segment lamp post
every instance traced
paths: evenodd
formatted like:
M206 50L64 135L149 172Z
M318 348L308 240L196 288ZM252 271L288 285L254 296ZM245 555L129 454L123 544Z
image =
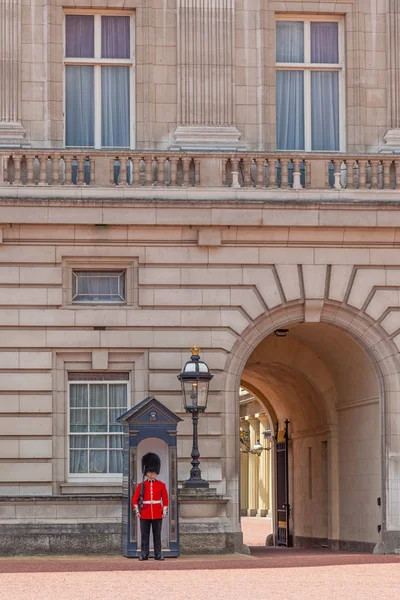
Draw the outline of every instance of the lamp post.
M181 383L185 411L191 414L193 427L193 440L191 458L192 467L190 473L190 478L183 483L183 487L188 488L209 488L209 483L201 477L201 471L199 467L200 461L200 455L198 445L198 427L199 413L204 413L207 407L209 383L213 377L206 363L200 360L199 349L195 346L191 349L192 353L191 358L184 366L181 373L177 376Z

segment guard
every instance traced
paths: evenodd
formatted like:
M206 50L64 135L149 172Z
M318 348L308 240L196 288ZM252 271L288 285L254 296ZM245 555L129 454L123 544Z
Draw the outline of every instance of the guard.
M158 455L153 453L148 453L142 457L142 464L143 482L137 485L136 489L132 498L132 506L136 516L140 519L141 535L141 553L139 557L139 561L148 560L149 554L149 548L150 528L152 528L154 544L154 556L155 560L165 560L161 553L161 538L162 520L167 516L168 508L168 495L166 487L164 483L155 479L160 471L160 459Z

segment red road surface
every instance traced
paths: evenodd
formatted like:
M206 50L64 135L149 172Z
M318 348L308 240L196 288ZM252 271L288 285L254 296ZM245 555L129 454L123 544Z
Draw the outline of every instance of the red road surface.
M394 600L400 597L400 556L378 556L278 549L255 550L253 556L205 557L171 559L162 563L151 561L145 563L117 557L31 558L0 558L0 600L143 600L153 598L164 600L207 600L214 596L219 600L262 600L274 597L283 600L376 600Z

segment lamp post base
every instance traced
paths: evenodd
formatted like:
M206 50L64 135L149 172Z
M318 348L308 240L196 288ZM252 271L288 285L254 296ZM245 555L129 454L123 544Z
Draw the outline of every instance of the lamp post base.
M200 478L198 479L189 479L183 482L182 487L186 489L189 488L209 488L209 482L206 481Z

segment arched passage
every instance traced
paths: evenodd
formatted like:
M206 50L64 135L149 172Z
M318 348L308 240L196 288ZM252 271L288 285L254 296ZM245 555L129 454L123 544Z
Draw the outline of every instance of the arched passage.
M397 366L390 342L379 336L379 327L366 323L349 311L340 309L340 319L333 323L331 306L327 305L322 313L321 323L305 323L296 316L296 307L282 309L264 318L246 332L234 349L228 367L228 392L241 383L250 386L268 400L280 425L287 417L291 423L290 479L292 514L292 533L296 544L327 543L333 547L372 550L383 538L377 527L385 523L385 488L382 483L386 476L385 431L384 407L386 394L397 378ZM288 333L286 338L275 337L273 331L280 327L287 327ZM378 506L377 498L383 498L382 507Z

